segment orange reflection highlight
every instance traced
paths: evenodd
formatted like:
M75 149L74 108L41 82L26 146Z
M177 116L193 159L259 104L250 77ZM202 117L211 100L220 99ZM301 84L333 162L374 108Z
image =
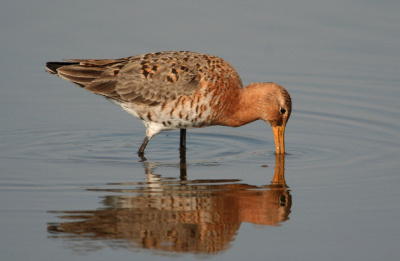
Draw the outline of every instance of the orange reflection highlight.
M62 238L82 243L87 247L86 251L93 251L93 244L84 244L85 240L102 240L107 242L114 240L112 246L136 249L148 249L155 251L199 254L203 253L212 254L228 249L239 229L242 222L247 222L258 225L276 226L289 219L292 200L286 185L284 177L284 154L276 155L275 175L270 185L256 186L240 183L236 180L186 180L186 166L180 180L168 179L152 173L157 164L145 162L147 182L109 184L113 186L135 187L131 189L94 189L98 191L128 193L135 195L105 196L103 202L104 208L96 210L80 211L62 211L60 217L67 222L48 224L48 232L53 234L52 238ZM85 247L74 243L71 248L80 251Z

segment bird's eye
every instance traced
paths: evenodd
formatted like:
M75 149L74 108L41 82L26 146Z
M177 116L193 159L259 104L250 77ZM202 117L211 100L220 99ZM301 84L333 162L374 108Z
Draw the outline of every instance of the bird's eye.
M285 109L281 107L280 109L280 113L283 114L287 111Z

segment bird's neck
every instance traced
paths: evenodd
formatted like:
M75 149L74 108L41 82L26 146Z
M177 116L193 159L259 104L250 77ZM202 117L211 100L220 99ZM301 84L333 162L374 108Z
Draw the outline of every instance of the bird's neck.
M260 89L257 85L251 84L240 90L236 99L218 119L220 125L235 127L238 127L252 122L260 119L259 110L262 100L260 93Z

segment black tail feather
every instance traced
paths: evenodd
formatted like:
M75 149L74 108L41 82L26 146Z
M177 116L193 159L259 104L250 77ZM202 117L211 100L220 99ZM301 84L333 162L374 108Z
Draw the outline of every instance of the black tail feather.
M74 64L78 64L79 63L71 62L47 62L46 65L47 70L49 73L56 74L58 73L57 70L60 67Z

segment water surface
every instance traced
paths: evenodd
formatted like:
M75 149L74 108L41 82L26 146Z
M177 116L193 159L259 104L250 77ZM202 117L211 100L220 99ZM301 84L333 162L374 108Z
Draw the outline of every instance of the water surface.
M106 3L95 5L78 2L52 3L43 0L33 4L14 1L3 5L0 11L2 38L0 129L0 260L118 260L213 259L236 260L254 259L291 260L396 260L400 254L398 246L400 230L398 223L400 194L398 190L400 161L399 51L400 33L399 4L357 1L350 4L343 1L327 2L317 6L312 2L271 4L257 0L251 5L237 1L194 4L183 3ZM286 155L276 157L271 126L260 121L238 128L215 127L188 130L187 150L183 154L179 149L179 131L163 132L149 142L143 162L136 153L144 137L145 129L140 122L105 100L45 72L44 62L66 58L114 58L161 50L190 50L218 55L232 64L238 71L244 83L274 81L286 87L292 96L293 111L286 130Z

